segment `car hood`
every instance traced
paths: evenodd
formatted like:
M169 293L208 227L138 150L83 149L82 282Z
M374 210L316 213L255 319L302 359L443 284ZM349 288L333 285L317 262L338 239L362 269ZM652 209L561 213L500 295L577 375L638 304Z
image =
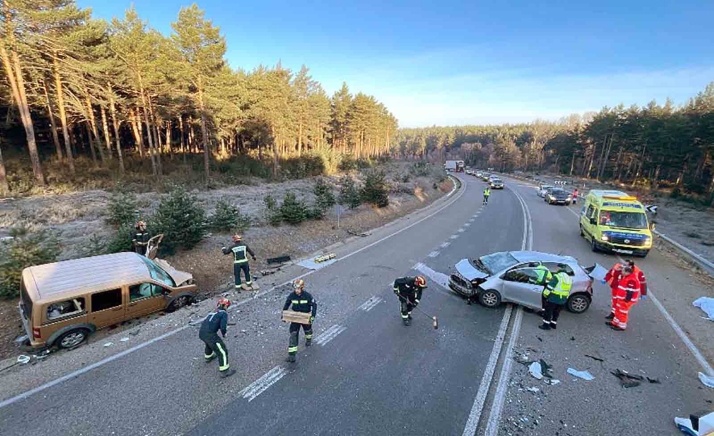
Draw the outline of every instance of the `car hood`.
M165 272L169 274L178 287L179 286L188 280L193 278L192 274L186 272L180 271L171 266L168 262L162 259L154 259L154 262L158 264Z
M489 275L477 269L472 265L468 259L463 259L455 265L456 269L462 276L468 280L473 280L478 279L487 278Z

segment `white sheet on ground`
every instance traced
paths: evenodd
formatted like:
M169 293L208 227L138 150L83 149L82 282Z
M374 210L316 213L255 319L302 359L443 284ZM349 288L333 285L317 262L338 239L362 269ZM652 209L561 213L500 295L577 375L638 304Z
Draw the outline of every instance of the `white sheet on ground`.
M323 262L318 263L316 262L312 259L306 259L299 263L298 265L302 266L302 267L314 270L318 270L334 263L339 259L333 259Z
M710 320L714 321L714 298L708 297L700 297L693 302L693 305L702 309L707 315Z

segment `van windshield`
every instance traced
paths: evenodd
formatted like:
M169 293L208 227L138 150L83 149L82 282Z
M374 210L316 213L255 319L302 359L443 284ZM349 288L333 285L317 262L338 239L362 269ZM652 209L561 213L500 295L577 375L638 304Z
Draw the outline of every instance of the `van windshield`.
M142 256L142 260L145 262L148 267L151 277L154 279L172 287L176 286L173 280L161 267L151 260L147 258Z
M629 229L647 229L648 225L647 224L646 215L643 213L632 212L614 211L605 210L600 212L599 224L605 226Z

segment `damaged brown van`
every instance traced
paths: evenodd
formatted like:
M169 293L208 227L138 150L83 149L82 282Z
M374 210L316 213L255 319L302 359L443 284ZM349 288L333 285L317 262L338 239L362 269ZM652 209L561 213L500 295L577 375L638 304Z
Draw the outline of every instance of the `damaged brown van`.
M136 253L119 253L64 261L30 267L23 269L19 309L29 344L34 348L47 347L55 345L61 348L72 348L77 346L96 330L162 310L173 311L189 303L195 298L197 289L192 275L175 269L162 259L151 260Z

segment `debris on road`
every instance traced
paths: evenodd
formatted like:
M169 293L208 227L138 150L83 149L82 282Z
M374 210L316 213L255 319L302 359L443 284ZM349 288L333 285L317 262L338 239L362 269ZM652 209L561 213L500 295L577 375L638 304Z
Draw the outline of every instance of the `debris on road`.
M129 341L129 337L124 337L120 339L120 342L125 342Z
M546 384L553 385L553 386L559 384L560 382L560 380L556 379L547 379L545 380Z
M314 258L314 262L319 263L325 262L336 258L336 254L334 253L330 253L330 254L319 256L318 256Z
M714 377L709 376L699 371L698 376L701 382L706 386L710 388L714 388Z
M676 426L682 433L693 436L699 436L710 435L714 430L714 412L699 412L701 413L691 414L689 418L683 418L675 417L674 422Z
M646 378L650 384L661 384L661 382L658 378L654 378L646 377Z
M274 274L280 271L280 267L276 267L278 268L272 268L264 270L259 271L262 276L265 276Z
M639 375L635 375L631 374L624 370L616 369L617 370L610 372L621 381L621 386L625 388L630 388L639 386L641 381L644 381L644 377Z
M285 263L291 260L291 257L288 255L277 256L279 257L270 258L266 259L267 264Z
M370 235L371 233L364 232L360 233L347 229L347 233L352 235L355 236L366 237Z
M298 265L308 269L314 270L318 270L323 268L336 262L337 262L337 258L333 258L328 260L323 260L319 262L315 260L311 259L307 259L302 261L298 263Z
M706 313L709 320L714 321L714 298L708 297L700 297L693 302L693 306L698 307Z
M540 389L536 387L529 387L525 389L529 392L536 393L540 392Z
M113 342L107 342L106 344L105 342L103 346L105 347L108 347L113 345Z
M540 362L533 362L529 367L529 372L531 376L538 380L542 380L543 376L542 370Z
M599 357L587 354L585 354L585 357L588 357L592 359L600 362L604 362L605 360Z
M22 364L26 364L30 362L31 358L30 356L25 355L21 355L17 357L17 363Z
M139 334L140 330L141 329L137 329L128 333L131 334L129 335L135 336Z
M587 381L591 381L594 380L594 376L587 371L580 371L573 368L567 368L567 373L579 378Z

